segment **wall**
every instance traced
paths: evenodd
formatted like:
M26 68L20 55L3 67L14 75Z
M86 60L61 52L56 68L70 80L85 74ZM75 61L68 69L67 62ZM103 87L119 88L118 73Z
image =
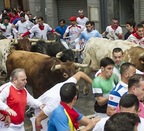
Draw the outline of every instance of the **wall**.
M57 24L57 20L58 22L57 17L57 12L56 8L57 10L56 4L56 0L29 0L29 7L32 14L37 16L41 16L43 17L45 22L49 24L51 27L55 27Z
M57 8L56 0L51 0L47 1L47 0L46 1L45 5L46 4L45 8L46 6L45 11L45 12L47 19L47 21L50 26L54 28L55 27L58 25L58 21Z
M42 15L41 10L41 0L29 0L29 8L31 13L35 16L36 15L37 16L41 16Z
M0 10L1 12L4 8L4 4L3 0L1 0L0 3Z
M90 18L91 18L92 13L91 15L90 10L90 8L94 8L93 7L98 9L98 16L95 17L98 17L98 21L95 21L95 26L97 30L101 32L101 26L100 13L100 0L87 0L88 12L89 19ZM91 20L92 19L90 19L90 20Z

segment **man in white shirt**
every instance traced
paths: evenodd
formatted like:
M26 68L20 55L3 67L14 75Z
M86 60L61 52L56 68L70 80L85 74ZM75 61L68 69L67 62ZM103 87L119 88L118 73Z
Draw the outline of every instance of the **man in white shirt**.
M60 35L54 31L55 30L51 28L48 24L44 23L43 18L44 17L38 17L37 20L37 24L35 25L29 30L23 33L21 36L24 37L30 34L34 33L34 36L33 37L40 39L47 40L47 33L49 32L56 33L54 34Z
M84 11L82 10L80 10L78 11L79 15L77 18L77 22L80 26L81 25L85 27L86 22L90 20L88 18L84 16Z
M138 24L136 27L136 32L135 33L130 35L127 40L134 43L134 44L138 44L140 46L144 48L144 28L142 24Z
M106 31L102 33L103 36L108 38L109 39L114 40L118 39L122 39L123 35L122 37L122 29L118 24L118 19L117 18L113 18L112 20L112 24L106 27Z
M12 39L13 37L12 31L13 32L18 33L18 31L14 28L13 27L11 23L10 22L9 23L10 19L8 16L3 18L3 22L0 26L0 30L2 31L2 35L6 37L8 39Z
M75 16L71 16L73 17L70 17L71 25L67 27L67 28L63 36L63 38L67 38L66 37L69 32L70 40L69 48L72 49L80 49L79 40L79 38L78 38L81 32L83 31L84 27L82 25L78 25L76 21L76 17Z
M28 22L25 18L25 13L21 13L20 16L20 20L13 26L16 26L18 29L18 33L21 34L22 34L30 29L30 26Z
M32 123L33 127L33 131L35 131L35 127L36 129L36 131L46 131L47 129L47 122L49 118L49 117L54 109L58 107L60 103L60 90L63 85L63 84L68 83L74 83L76 84L81 78L85 80L86 81L91 84L92 82L91 78L86 75L85 73L81 72L77 72L77 73L67 80L63 82L57 84L53 87L38 98L42 103L46 105L43 109L42 111L38 110L35 111L35 113L36 117L31 118Z

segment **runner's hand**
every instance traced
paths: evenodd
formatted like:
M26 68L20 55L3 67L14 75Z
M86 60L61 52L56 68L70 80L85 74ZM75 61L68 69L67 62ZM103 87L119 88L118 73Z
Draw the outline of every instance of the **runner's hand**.
M13 116L17 116L17 113L15 111L8 107L8 109L7 107L5 111L9 113L8 114Z

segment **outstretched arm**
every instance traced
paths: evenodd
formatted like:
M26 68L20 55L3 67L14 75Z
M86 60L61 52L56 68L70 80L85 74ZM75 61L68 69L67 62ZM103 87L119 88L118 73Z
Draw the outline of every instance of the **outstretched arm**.
M81 71L78 72L74 75L73 76L78 82L81 78L82 79L91 84L92 84L92 80L88 75Z

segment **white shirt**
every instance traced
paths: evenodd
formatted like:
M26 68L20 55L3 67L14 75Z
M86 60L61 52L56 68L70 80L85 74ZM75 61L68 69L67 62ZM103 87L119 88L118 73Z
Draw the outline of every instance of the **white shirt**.
M119 39L117 35L115 34L122 34L122 29L119 25L115 31L111 26L112 25L108 26L106 28L106 32L108 32L107 37L110 39L115 39L113 40L118 39Z
M83 18L77 17L77 22L80 26L81 25L85 27L86 22L90 20L86 17Z
M69 33L70 39L70 41L72 41L76 40L79 36L79 34L83 31L84 27L80 25L73 26L71 25L69 26L68 26L65 32L68 33Z
M48 24L44 23L43 26L44 24L44 29L42 30L39 28L39 24L34 25L29 31L30 33L34 33L36 38L47 40L47 35L48 31L51 31L52 29Z
M99 122L98 121L92 131L104 131L104 127L106 122L109 118L110 117L104 117L106 118L102 118ZM137 127L138 131L143 131L144 129L144 119L140 117L140 121L141 121L138 125Z
M144 37L140 39L137 39L132 33L128 38L127 40L134 43L139 45L140 46L144 48Z
M74 77L69 78L68 80L57 84L46 92L41 96L37 99L39 100L43 103L47 105L43 108L43 110L47 116L51 116L50 115L55 108L56 107L59 105L60 101L60 90L62 86L66 83L75 83L76 85L77 81Z
M4 36L7 38L13 38L12 33L12 28L13 30L12 25L11 23L7 23L9 24L6 26L3 24L0 25L1 30L2 29L5 29L5 31L2 30L3 37Z
M47 91L37 99L40 100L43 104L47 105L43 108L43 112L48 116L50 116L53 110L59 106L60 102L60 90L62 86L66 83L75 83L76 85L77 81L74 77L70 77L69 79L63 82L57 84ZM43 129L40 130L42 131L46 131L47 129L47 122L49 119L49 117L45 119L41 122ZM32 124L32 126L35 127L35 117L33 117L31 118ZM35 115L37 116L40 111L40 109L35 109ZM35 129L32 130L35 131Z
M18 31L21 35L22 34L26 32L30 29L30 26L28 22L29 21L21 22L21 20L20 20L14 25L18 27Z

